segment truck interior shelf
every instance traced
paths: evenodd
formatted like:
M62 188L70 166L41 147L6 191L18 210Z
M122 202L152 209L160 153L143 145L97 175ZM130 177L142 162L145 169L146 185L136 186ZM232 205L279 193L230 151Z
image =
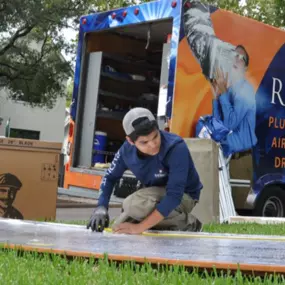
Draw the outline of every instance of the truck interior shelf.
M98 110L97 113L97 118L107 118L116 120L120 120L121 121L126 113L126 112L107 111L102 110Z
M105 60L109 60L116 61L121 63L130 65L134 65L138 67L143 68L150 70L155 70L159 71L161 67L159 65L155 65L148 62L145 59L133 56L127 56L125 57L119 56L112 54L104 53L103 56Z
M143 100L138 99L134 96L125 96L123 95L110 92L101 90L99 90L99 94L103 96L116 98L117 99L126 100L139 103L139 104L143 105L148 104L152 104L150 105L156 104L157 98L153 100L141 99Z
M122 75L119 73L115 74L117 73L111 74L113 73L102 72L102 76L105 77L109 77L107 78L111 79L123 82L123 83L132 84L144 84L148 86L155 87L159 87L159 83L149 81L145 80L134 80L136 79L127 78L127 75L122 74Z

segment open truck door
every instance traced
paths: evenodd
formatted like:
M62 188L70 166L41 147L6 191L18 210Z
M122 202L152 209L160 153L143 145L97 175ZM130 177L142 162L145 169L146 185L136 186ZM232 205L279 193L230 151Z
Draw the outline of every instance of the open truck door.
M220 141L216 141L223 149L226 158L230 158L229 171L231 177L232 195L236 209L240 212L247 209L258 215L267 216L284 216L285 203L284 184L285 180L282 136L284 136L285 100L282 90L285 73L284 61L285 53L284 47L285 35L284 31L195 0L181 0L175 1L161 0L81 17L71 113L70 130L68 142L70 158L66 165L64 187L81 191L88 189L99 190L103 175L125 138L121 123L124 115L130 108L142 106L150 109L156 116L162 129L166 127L171 131L187 139L198 137L201 132L197 132L197 127L203 118L208 116L229 130L229 134ZM127 170L123 180L116 185L115 193L126 196L137 189L139 182ZM202 158L203 148L201 141L200 154L196 147L199 166L210 164L213 171L218 171L218 159L210 161L210 153ZM216 201L219 192L212 193L220 183L215 175L215 183L210 182L202 192L215 197L214 208L217 208ZM208 178L214 179L209 173Z
M152 2L137 6L124 8L99 14L88 15L81 18L78 51L74 84L73 99L71 107L71 124L69 138L70 160L66 167L65 188L75 187L93 189L99 189L102 177L112 161L117 151L126 138L122 126L122 120L127 111L133 107L144 107L149 109L157 116L161 130L166 127L166 112L171 113L175 73L177 46L179 42L180 8L168 1ZM131 173L125 172L123 184L118 183L116 193L123 198L136 189L138 182ZM123 187L125 191L120 191Z

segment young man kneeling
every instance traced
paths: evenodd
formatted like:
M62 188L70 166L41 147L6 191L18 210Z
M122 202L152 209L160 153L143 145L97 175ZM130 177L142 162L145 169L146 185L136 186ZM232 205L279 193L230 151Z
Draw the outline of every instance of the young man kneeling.
M202 224L191 212L199 200L200 192L203 187L193 161L189 150L186 144L182 138L174 134L159 130L157 123L153 115L149 110L142 108L134 108L127 113L123 120L123 127L126 134L126 140L117 153L101 184L98 204L93 213L86 228L95 231L103 232L104 228L109 226L109 219L108 208L109 202L115 183L122 177L125 170L129 169L136 177L141 182L144 187L130 195L124 200L121 214L115 221L112 228L115 233L135 234L139 234L147 230L201 231Z

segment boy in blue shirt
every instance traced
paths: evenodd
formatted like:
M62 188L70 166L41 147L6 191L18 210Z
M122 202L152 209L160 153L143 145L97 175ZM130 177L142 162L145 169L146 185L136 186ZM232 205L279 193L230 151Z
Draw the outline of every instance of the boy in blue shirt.
M124 200L121 215L116 219L112 228L115 233L135 234L139 234L149 229L163 230L200 231L202 227L201 222L190 213L199 200L200 196L200 192L203 187L201 183L188 148L184 140L180 137L174 134L159 130L157 123L153 115L149 110L142 108L134 108L127 113L123 120L123 127L126 134L126 140L117 153L101 184L98 204L93 213L87 226L87 229L91 228L94 231L103 231L105 227L109 226L108 204L113 190L114 184L122 177L124 173L128 168L145 187L130 195Z

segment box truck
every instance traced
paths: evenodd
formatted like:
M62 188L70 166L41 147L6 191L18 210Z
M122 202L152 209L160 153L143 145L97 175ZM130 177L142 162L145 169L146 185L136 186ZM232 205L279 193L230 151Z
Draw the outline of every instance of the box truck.
M223 149L225 157L229 159L230 182L234 204L237 212L242 214L249 211L258 216L284 217L285 211L285 132L285 90L283 84L285 77L285 34L282 30L234 13L211 6L196 0L160 0L99 13L85 15L80 18L79 34L69 135L68 141L69 159L65 166L65 178L64 185L65 189L91 190L98 191L105 172L110 165L125 138L122 126L122 118L131 107L146 107L156 115L160 128L177 134L186 139L204 140L202 133L205 128L212 131L211 140L225 132L217 142ZM123 177L115 186L114 193L118 196L125 197L137 189L139 183L130 171L126 171ZM196 163L208 164L209 157L205 156ZM208 189L203 189L203 195L207 195Z

